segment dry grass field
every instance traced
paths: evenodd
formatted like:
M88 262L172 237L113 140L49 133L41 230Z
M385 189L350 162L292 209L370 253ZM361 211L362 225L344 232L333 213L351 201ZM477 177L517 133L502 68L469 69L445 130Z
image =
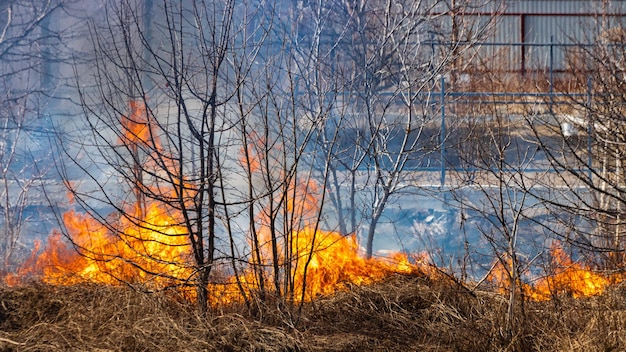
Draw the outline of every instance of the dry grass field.
M597 297L578 299L566 296L543 302L526 302L515 317L515 331L508 337L504 330L507 302L504 296L485 291L472 292L450 281L430 279L421 275L402 275L396 274L379 283L349 289L305 304L300 311L279 309L279 305L267 304L254 312L235 305L211 310L206 318L198 315L191 303L178 300L170 294L143 294L127 288L98 285L85 285L58 287L34 283L15 288L0 288L0 351L327 351L626 351L626 289L616 286Z

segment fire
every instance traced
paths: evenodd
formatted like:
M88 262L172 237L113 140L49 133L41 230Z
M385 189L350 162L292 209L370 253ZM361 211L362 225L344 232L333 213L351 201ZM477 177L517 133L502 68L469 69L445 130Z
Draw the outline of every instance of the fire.
M591 270L583 264L574 262L567 254L559 243L555 243L550 249L551 264L550 262L551 271L549 274L534 281L532 284L520 283L525 296L535 301L544 301L549 300L556 296L563 295L569 295L575 298L593 296L601 294L611 284L611 278L606 277ZM500 261L494 266L489 275L488 279L496 285L499 292L502 293L508 292L510 285L510 278L509 269L505 268Z
M131 112L129 116L122 116L121 122L122 128L122 143L135 147L141 144L148 145L153 143L156 145L160 144L158 138L156 138L154 129L150 117L151 116L147 111L145 103L135 100L129 101L129 108Z
M356 236L320 229L318 198L323 191L315 181L282 174L270 165L273 158L264 154L269 150L264 139L251 132L247 140L253 142L240 152L241 165L250 175L266 172L259 179L277 177L284 188L268 192L265 199L268 204L256 216L254 229L249 229L248 240L252 250L246 266L213 271L214 277L208 288L212 296L211 303L220 304L240 301L260 291L292 297L294 301L308 300L344 289L350 285L367 284L384 278L391 273L424 273L434 277L438 273L427 264L428 258L424 255L411 258L399 252L385 258L366 259L362 255ZM16 273L5 277L6 282L13 285L30 276L36 276L48 284L69 285L85 282L94 282L115 285L128 283L153 290L175 287L193 298L189 286L197 272L193 264L193 250L190 237L181 211L156 200L146 199L145 194L158 194L163 199L193 199L197 188L192 184L173 183L169 187L149 186L141 174L150 164L135 164L138 181L133 186L135 200L119 206L122 210L111 214L104 222L74 211L69 211L62 217L69 243L57 230L50 235L43 250L40 243L36 243L32 255ZM548 300L562 292L577 297L601 294L611 280L572 260L559 245L551 247L553 273L536 281L532 285L520 283L525 296L537 301ZM156 128L144 104L131 101L129 117L122 117L120 143L128 147L136 163L151 150L163 153ZM489 279L497 285L502 294L509 289L509 270L500 262L492 269ZM165 165L171 176L178 167Z
M260 289L259 271L255 272L254 268L271 268L275 264L289 272L279 279L291 281L290 294L296 302L302 300L308 301L320 295L324 295L345 289L351 285L360 285L375 282L395 273L415 274L424 272L424 257L414 259L403 253L395 253L389 256L370 259L364 257L355 235L346 236L334 231L318 230L316 217L319 210L318 199L319 186L312 180L300 183L292 182L285 192L292 195L285 206L287 211L302 222L301 226L295 224L289 235L272 241L269 213L265 211L261 213L258 219L258 231L251 236L256 236L256 242L260 243L259 258L253 259L249 268L243 272L241 276L231 279L230 283L234 285L238 279L247 295ZM238 292L221 292L224 301L238 300ZM262 270L265 280L271 283L276 279L276 273L271 270ZM287 255L282 250L277 254L273 250L273 243L279 248L289 250Z
M560 245L554 244L551 249L552 267L556 269L553 274L545 277L535 282L532 289L529 293L531 299L539 301L548 300L552 298L555 294L567 294L576 298L596 295L601 294L610 283L610 280L606 277L596 273L579 263L574 263Z
M43 282L56 285L69 285L85 282L94 282L115 285L131 283L154 289L160 289L176 285L192 276L193 272L189 263L191 251L185 229L177 224L177 220L154 204L150 204L146 213L146 222L137 223L133 218L122 217L119 221L119 230L106 227L89 216L71 211L64 215L64 222L74 246L67 244L58 231L50 235L43 251L39 252L38 245L33 252L33 256L17 274L5 278L8 284L18 284L20 279L32 275L40 277ZM338 232L316 230L309 225L293 233L292 277L294 284L295 299L300 300L300 292L305 292L303 299L309 300L321 294L329 294L353 284L357 285L369 283L382 279L392 273L416 273L420 266L410 262L409 256L398 253L391 258L365 259L362 255L355 236L343 236ZM217 304L242 300L236 284L237 279L248 293L258 290L258 283L251 269L246 269L236 277L231 277L227 283L210 287Z
M302 292L302 286L306 281L305 299L310 299L320 294L329 294L343 288L348 284L354 284L358 285L370 283L388 276L390 272L411 273L416 271L417 267L409 263L408 257L398 253L394 258L384 259L366 259L360 255L358 244L354 236L345 237L336 232L330 232L318 231L314 234L312 228L307 228L297 234L294 251L297 259L294 271L294 280L296 284L296 292Z
M189 284L196 273L193 264L193 252L188 228L180 211L155 200L142 197L149 183L144 180L134 185L134 200L120 206L121 210L110 214L104 222L76 211L69 211L62 216L67 240L57 231L50 235L43 249L37 243L30 259L15 274L4 278L7 283L16 284L26 277L34 276L49 284L60 285L71 285L83 282L93 282L113 285L130 284L153 290L177 287L190 296ZM273 242L277 232L272 233L270 222L279 213L264 209L257 218L257 231L248 235L260 243L259 256L249 258L249 264L232 274L233 268L222 271L213 270L215 277L209 288L214 304L241 301L245 295L290 283L291 297L295 300L309 300L321 294L327 294L343 289L352 284L363 284L382 279L391 273L413 273L419 271L420 264L410 261L408 255L396 254L390 258L366 259L362 256L356 237L319 229L317 216L319 212L318 197L321 191L315 181L297 182L295 177L278 195L276 201L282 205L281 215L284 222L296 219L291 227ZM119 142L128 147L137 163L146 152L162 147L145 105L131 101L129 116L121 119L122 131ZM263 166L259 161L262 150L248 148L246 164L250 172L260 172ZM172 184L169 188L153 186L149 193L164 193L163 198L175 199L175 188L181 185ZM194 185L183 185L183 199L193 199ZM280 285L261 285L259 274L269 283L281 281ZM270 270L275 262L281 268L281 272ZM252 134L251 139L257 145L260 139ZM282 249L277 256L272 244ZM138 172L150 166L140 165Z
M73 243L68 244L59 232L55 231L49 236L44 250L39 253L39 243L35 247L31 259L27 261L17 273L7 278L7 282L11 284L19 283L19 279L32 275L39 277L44 282L57 285L69 285L85 282L94 282L118 285L124 282L143 285L149 288L162 288L173 284L180 279L191 275L191 269L186 265L190 251L186 236L186 230L182 227L164 209L152 203L147 210L144 221L138 222L131 215L119 218L116 228L105 226L90 216L71 211L63 215L64 224Z
M4 278L6 283L16 285L24 278L35 276L47 283L57 285L71 285L83 282L94 282L115 285L128 283L151 289L179 288L192 297L188 285L196 273L188 228L180 211L155 200L146 199L145 194L161 194L163 199L193 199L197 188L192 184L173 183L168 187L148 186L141 173L152 166L138 163L154 161L153 157L141 158L151 151L163 153L156 124L143 103L134 101L129 104L130 115L122 117L119 142L128 148L135 162L137 182L133 185L135 200L121 206L121 211L112 214L104 222L74 211L69 211L62 216L68 243L58 230L49 235L44 250L37 241L31 256L17 272ZM362 255L356 236L320 229L318 197L323 190L312 180L299 180L297 175L288 177L270 165L273 157L265 154L269 150L281 150L276 144L269 149L264 138L253 132L245 138L249 143L240 152L241 165L250 175L266 172L260 178L278 177L285 188L267 196L268 203L279 208L267 207L258 213L254 230L250 228L249 245L257 250L249 259L249 266L220 272L227 277L216 278L209 286L213 305L239 301L257 292L266 290L285 291L273 293L290 295L294 301L310 300L319 295L330 294L351 285L367 284L384 278L391 273L424 273L434 277L438 273L427 264L428 258L424 255L411 258L404 254L396 253L386 258L365 259ZM607 278L572 260L558 244L551 248L553 273L530 284L519 283L525 296L536 301L544 301L563 293L578 297L601 294L614 278ZM496 284L501 294L509 291L510 271L500 260L492 269L488 279ZM176 165L170 165L176 158L164 158L161 167L166 167L170 175L175 175ZM276 230L277 216L284 226ZM70 191L68 201L73 204L75 199ZM69 190L74 186L67 183Z

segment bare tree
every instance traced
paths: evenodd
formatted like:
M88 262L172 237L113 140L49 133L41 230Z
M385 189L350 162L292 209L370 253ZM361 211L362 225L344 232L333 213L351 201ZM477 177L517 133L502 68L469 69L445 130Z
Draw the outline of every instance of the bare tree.
M331 38L337 38L337 44L331 53L333 64L329 66L329 75L342 82L343 91L338 96L334 113L342 122L337 142L330 151L333 156L330 172L331 200L338 212L341 231L355 232L359 221L365 221L367 230L365 237L366 255L371 258L377 226L388 204L398 195L411 189L411 169L439 164L441 160L433 157L446 131L438 131L441 124L440 113L432 109L438 99L439 77L451 71L451 63L483 33L489 23L477 24L469 15L455 17L453 36L445 28L448 14L464 12L467 4L423 1L413 2L399 2L385 1L355 2L329 2L335 15L328 17L326 30ZM433 53L434 39L446 44L452 39L465 42L463 47L453 42L449 51L441 44L437 53ZM323 148L326 142L325 136L338 128L330 119L318 144Z
M321 68L307 69L297 59L290 39L291 27L278 20L285 9L273 3L262 3L164 1L150 5L153 12L146 17L146 2L111 1L106 8L107 17L101 23L94 19L91 32L94 45L94 71L87 82L77 76L84 116L73 129L83 132L65 135L62 151L69 163L60 169L66 170L66 181L71 179L69 171L78 169L83 179L68 183L75 199L88 216L68 215L81 221L66 221L65 234L83 256L96 263L100 270L122 282L150 289L169 287L193 288L200 309L205 312L208 304L235 296L244 300L248 306L277 298L281 304L302 301L306 291L306 267L319 246L315 243L322 212L324 181L313 182L309 158L321 158L308 148L314 131L328 113L326 105L314 115L304 113L298 101L298 81L304 77L312 77ZM88 227L98 227L116 246L93 247L95 232ZM298 246L309 228L313 234L310 245ZM158 19L147 32L146 18ZM131 264L122 273L118 270L123 264ZM312 200L321 195L320 203Z
M47 78L50 73L47 63L56 58L52 48L57 47L60 33L49 27L50 18L57 13L62 2L48 0L34 1L4 1L0 5L0 92L0 211L2 218L2 232L0 236L0 265L3 271L8 271L15 260L14 255L20 243L25 222L29 216L25 210L28 205L42 205L46 202L41 196L41 192L36 190L49 167L44 160L50 157L49 148L45 146L46 135L44 111L48 105L53 89Z
M548 234L582 250L598 262L601 267L612 270L624 268L624 155L623 151L624 137L624 59L625 29L611 17L599 16L585 27L590 29L588 37L571 39L579 44L568 51L567 64L570 70L561 80L570 82L565 88L556 87L563 97L560 106L553 115L528 118L528 125L532 128L535 143L545 154L545 158L551 167L558 172L561 187L548 196L543 196L546 212L551 214L552 223L560 226L544 225Z
M322 34L323 23L316 21L298 22L304 18L320 18L329 14L320 1L287 8L292 13L284 16L289 20L278 20L272 23L270 33L272 40L258 54L258 60L264 63L264 68L248 77L239 77L238 112L241 117L239 128L242 144L240 160L247 181L246 192L241 198L245 200L250 253L242 257L248 259L247 266L253 268L255 281L261 301L271 298L288 307L314 296L315 291L308 286L309 269L316 253L328 246L328 234L320 230L323 222L329 160L331 156L313 142L319 135L321 126L332 117L338 89L335 83L322 78L327 73L329 53L333 39ZM328 136L327 145L332 146L337 136ZM320 167L321 173L314 173L314 166ZM285 13L287 9L275 9L277 13ZM243 85L245 79L256 83Z
M162 280L168 285L188 285L195 288L199 308L205 312L210 299L208 288L210 276L221 257L217 248L220 244L218 203L222 202L220 189L225 173L224 158L230 151L228 135L237 122L232 120L227 107L238 89L231 61L241 47L248 45L242 31L248 23L235 21L236 2L204 2L162 1L157 4L129 1L110 1L105 8L106 16L102 21L94 20L91 25L94 54L93 85L89 85L81 77L77 77L84 114L80 130L88 131L90 143L68 137L64 142L63 153L86 175L87 181L70 188L77 202L131 253L125 253L107 250L96 251L77 240L71 232L67 234L82 254L100 262L128 261L138 273L116 278L130 283L138 277L147 277L138 284ZM180 249L175 256L166 250L154 251L145 246L150 243L166 248ZM239 72L245 72L252 63L240 59Z
M511 339L523 328L525 291L527 286L526 275L534 258L543 253L543 238L538 236L533 225L536 216L542 214L536 210L542 206L534 195L539 180L551 178L551 172L537 168L537 161L541 156L533 143L527 142L531 133L521 118L500 112L513 107L493 102L485 102L482 118L470 114L463 120L465 126L455 126L456 131L464 131L458 137L454 146L459 165L449 176L452 204L462 210L462 226L478 231L482 237L476 242L468 245L474 264L483 267L487 264L491 267L482 272L483 280L478 279L479 285L487 277L494 278L494 270L500 275L498 284L505 289L508 296L504 335L507 339ZM476 253L482 253L478 259Z

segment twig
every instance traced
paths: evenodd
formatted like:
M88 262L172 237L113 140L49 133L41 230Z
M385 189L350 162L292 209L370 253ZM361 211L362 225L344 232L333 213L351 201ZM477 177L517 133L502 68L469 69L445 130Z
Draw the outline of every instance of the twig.
M20 346L23 346L27 344L23 343L22 343L11 340L7 338L1 337L0 338L0 342L4 342Z

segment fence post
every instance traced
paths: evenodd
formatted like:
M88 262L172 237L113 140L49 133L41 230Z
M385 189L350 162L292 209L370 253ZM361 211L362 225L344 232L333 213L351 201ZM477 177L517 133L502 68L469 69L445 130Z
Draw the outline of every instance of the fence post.
M554 79L553 75L554 69L553 64L554 66L554 38L551 34L550 40L549 61L549 90L550 100L549 111L552 116L554 113L553 108L554 100L553 87L554 83Z
M592 92L591 91L591 75L587 79L587 166L589 174L589 182L592 183L593 169L593 150L592 146L593 140L593 124L591 110L591 102L592 104L591 96Z
M440 95L441 102L441 131L440 140L441 174L440 187L443 189L445 185L446 171L446 165L445 158L446 150L445 141L446 137L445 114L445 77L441 76L441 97Z

